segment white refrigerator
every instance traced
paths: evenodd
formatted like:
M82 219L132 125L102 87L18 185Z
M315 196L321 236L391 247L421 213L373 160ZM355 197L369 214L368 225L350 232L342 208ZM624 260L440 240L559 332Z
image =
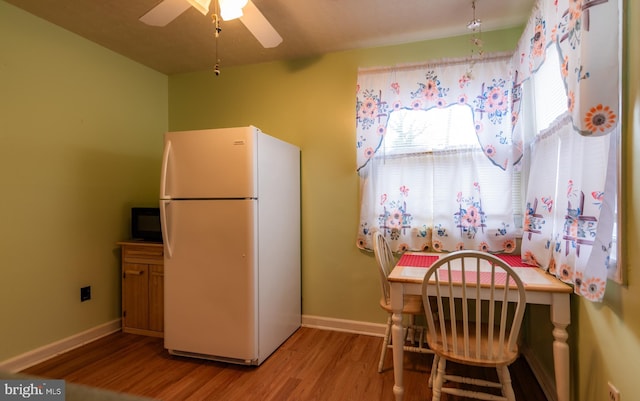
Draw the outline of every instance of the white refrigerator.
M172 354L249 365L259 365L299 328L301 323L300 259L300 148L265 134L253 126L244 127L174 132L165 133L160 188L160 206L164 246L165 296L164 346Z

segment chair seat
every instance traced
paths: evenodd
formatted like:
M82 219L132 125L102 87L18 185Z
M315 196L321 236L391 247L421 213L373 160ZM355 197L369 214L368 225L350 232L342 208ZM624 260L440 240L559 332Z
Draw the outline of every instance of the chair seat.
M421 295L405 295L404 298L402 314L406 314L419 315L423 314L424 309ZM380 301L380 306L385 310L390 313L392 313L391 305L382 297Z
M505 365L509 365L517 359L519 352L517 348L510 351L506 340L502 346L502 352L499 352L500 346L497 336L494 337L492 347L488 346L488 339L486 335L481 337L481 350L480 355L476 355L476 323L469 322L469 356L464 356L463 327L461 322L457 322L456 328L458 349L457 353L453 352L452 342L448 343L448 350L445 351L442 339L439 335L437 339L433 339L427 331L427 342L432 350L437 354L451 361L462 364L466 364L483 367L492 367ZM484 323L481 328L482 332L486 334L489 326ZM438 333L440 333L440 325L437 321L435 325ZM493 356L488 354L489 347L493 352ZM452 341L452 337L449 334L447 337L448 341ZM510 337L507 331L505 338ZM500 330L496 327L495 330Z

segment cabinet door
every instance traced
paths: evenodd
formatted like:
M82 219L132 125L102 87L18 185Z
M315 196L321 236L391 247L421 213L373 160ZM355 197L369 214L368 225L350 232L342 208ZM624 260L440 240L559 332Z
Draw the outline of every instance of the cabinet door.
M163 306L164 302L164 280L163 265L149 265L149 330L162 332L164 327L164 310Z
M144 264L130 263L124 263L122 292L123 291L123 327L141 329L148 329L149 315L148 265Z

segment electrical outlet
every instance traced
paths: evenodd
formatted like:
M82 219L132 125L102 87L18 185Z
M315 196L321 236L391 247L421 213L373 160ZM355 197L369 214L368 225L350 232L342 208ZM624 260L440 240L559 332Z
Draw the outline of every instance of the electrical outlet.
M620 394L617 388L610 382L608 382L608 401L620 401Z
M82 287L80 290L80 298L81 302L83 302L91 299L91 286L85 286L87 287Z

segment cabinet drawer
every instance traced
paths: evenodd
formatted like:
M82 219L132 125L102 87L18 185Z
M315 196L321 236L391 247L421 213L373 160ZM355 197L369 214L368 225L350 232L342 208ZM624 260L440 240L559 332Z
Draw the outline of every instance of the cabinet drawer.
M133 263L138 262L150 262L157 263L163 261L163 246L133 245L127 245L123 247L123 257L124 261Z

